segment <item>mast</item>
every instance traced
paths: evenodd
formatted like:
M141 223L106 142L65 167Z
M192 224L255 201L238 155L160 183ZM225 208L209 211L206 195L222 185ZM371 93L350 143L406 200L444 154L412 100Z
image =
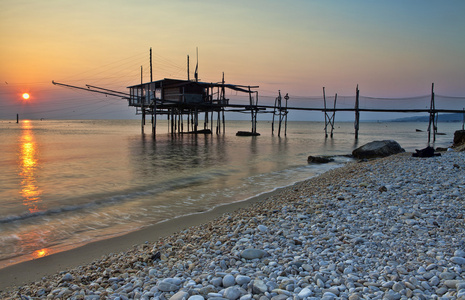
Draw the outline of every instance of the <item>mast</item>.
M150 48L150 82L153 82L153 78L152 67L152 48Z
M195 71L195 75L194 73L195 78L195 82L198 82L198 48L196 48L197 61Z

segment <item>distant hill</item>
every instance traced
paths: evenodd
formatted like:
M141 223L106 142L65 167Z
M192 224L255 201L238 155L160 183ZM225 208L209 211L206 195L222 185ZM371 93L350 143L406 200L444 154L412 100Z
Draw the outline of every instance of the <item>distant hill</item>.
M438 122L463 122L463 114L461 113L451 113L449 114L442 114L438 115ZM409 117L401 118L390 120L390 122L429 122L429 116L418 116L416 117Z

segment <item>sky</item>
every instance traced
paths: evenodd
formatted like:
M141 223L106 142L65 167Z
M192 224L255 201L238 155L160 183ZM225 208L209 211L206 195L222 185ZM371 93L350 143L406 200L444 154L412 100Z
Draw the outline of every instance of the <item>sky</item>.
M219 82L224 71L226 83L259 86L260 104L271 104L279 91L290 96L290 105L298 106L307 98L321 97L324 86L327 95L354 96L357 84L362 96L378 98L397 98L430 95L433 82L436 94L465 97L465 0L397 0L385 1L351 0L318 1L306 0L282 1L271 0L263 1L174 0L170 1L144 0L127 1L61 0L36 1L28 0L0 0L0 119L14 119L18 113L25 118L67 119L134 118L134 108L128 108L126 100L74 90L53 85L52 81L81 86L88 84L127 92L127 86L140 83L142 74L144 83L150 80L149 48L152 48L153 79L172 78L187 79L187 54L190 58L190 70L192 79L198 50L199 75L200 81ZM30 93L30 99L23 101L21 94ZM462 100L458 105L460 110L465 104Z

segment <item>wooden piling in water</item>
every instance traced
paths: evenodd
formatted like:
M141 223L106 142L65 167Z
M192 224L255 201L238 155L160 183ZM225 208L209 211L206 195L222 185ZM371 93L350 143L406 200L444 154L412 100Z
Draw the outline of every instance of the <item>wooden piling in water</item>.
M357 84L356 91L355 108L354 107L355 113L355 121L354 125L355 131L355 139L358 139L359 127L360 112L359 109L359 89Z
M431 129L433 129L433 142L435 142L436 135L437 131L437 121L438 113L436 112L435 105L434 82L433 84L432 82L431 94L431 98L429 116L429 123L427 131L428 131L428 145L430 145L431 135Z

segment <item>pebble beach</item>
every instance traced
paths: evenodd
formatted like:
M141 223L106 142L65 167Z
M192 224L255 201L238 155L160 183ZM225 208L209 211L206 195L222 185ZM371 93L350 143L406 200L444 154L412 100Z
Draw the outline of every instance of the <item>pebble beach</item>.
M443 152L441 156L426 158L416 158L407 153L366 161L352 162L311 179L281 190L261 201L240 209L225 213L212 221L185 229L169 236L137 245L121 253L110 253L92 262L45 277L29 284L6 288L0 292L0 299L111 299L212 300L359 299L465 299L465 152Z

